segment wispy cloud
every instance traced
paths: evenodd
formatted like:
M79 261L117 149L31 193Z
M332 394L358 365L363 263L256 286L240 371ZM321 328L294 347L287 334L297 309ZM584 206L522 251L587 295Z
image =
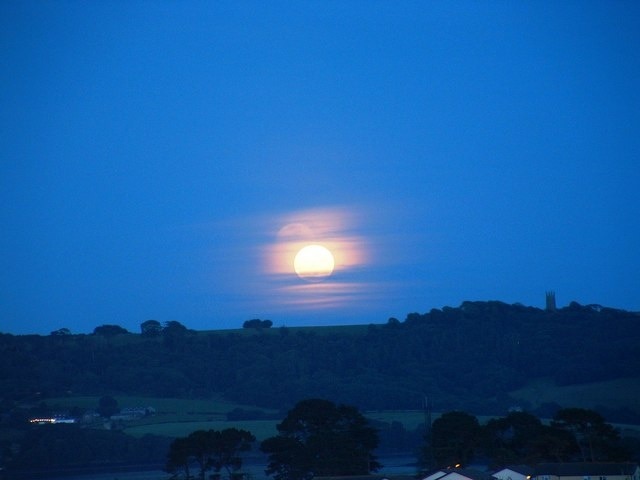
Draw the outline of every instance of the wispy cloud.
M401 260L402 256L394 254L393 240L396 232L385 232L381 222L381 211L374 212L363 207L341 205L289 211L238 218L208 226L208 234L216 235L216 248L210 252L207 261L211 270L211 288L235 303L233 310L251 312L246 314L261 315L265 312L322 312L326 313L367 310L389 294L389 279L383 280L378 271L382 265ZM310 244L320 244L330 250L334 257L335 265L334 272L323 281L310 282L298 277L294 269L294 258L301 248ZM220 242L220 237L224 237L226 242Z

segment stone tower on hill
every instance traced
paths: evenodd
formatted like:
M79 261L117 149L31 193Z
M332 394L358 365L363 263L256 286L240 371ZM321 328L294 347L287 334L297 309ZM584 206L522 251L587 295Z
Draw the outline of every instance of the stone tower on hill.
M547 291L546 294L546 311L555 311L556 309L556 305L555 292L553 291Z

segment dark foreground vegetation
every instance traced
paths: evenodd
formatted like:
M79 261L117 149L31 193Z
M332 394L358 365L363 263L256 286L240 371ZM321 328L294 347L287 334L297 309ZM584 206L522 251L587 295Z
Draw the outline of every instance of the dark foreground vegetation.
M481 423L476 416L462 411L452 411L442 414L431 424L420 425L417 436L397 425L393 434L368 420L357 408L322 399L307 399L297 403L277 426L277 434L258 443L252 432L235 428L220 430L195 430L185 437L169 438L147 436L137 439L119 432L77 425L33 425L21 437L17 435L12 443L2 442L2 454L8 478L35 478L38 472L88 472L132 466L140 470L146 468L163 469L175 478L211 478L237 480L244 478L243 462L247 454L260 455L263 471L277 480L309 480L314 476L366 475L382 468L377 456L391 452L382 445L405 441L405 452L416 456L416 472L477 462L493 469L515 464L533 465L543 462L567 462L640 461L640 438L623 436L597 412L588 409L566 408L558 411L550 423L544 423L531 413L516 411Z
M447 412L433 422L431 430L427 433L422 455L423 464L440 468L457 464L467 465L476 460L493 468L501 468L507 465L523 464L530 465L548 462L604 462L640 460L640 446L637 438L622 438L619 432L599 414L593 410L572 407L559 410L547 425L531 413L514 411L503 417L492 418L482 425L476 417L468 413L459 411Z
M277 426L278 434L263 441L259 448L269 457L265 462L265 472L277 480L305 480L317 476L346 475L365 475L380 468L373 453L378 445L378 433L355 407L335 404L325 399L308 399L298 403ZM220 431L210 430L198 430L185 437L175 439L170 446L166 471L175 475L190 478L195 468L200 478L205 478L208 471L213 471L214 477L234 479L242 478L242 453L250 450L255 438L250 432L232 428Z
M157 468L165 463L171 439L163 437L149 435L142 438L136 438L119 431L112 431L101 428L84 428L76 424L45 425L29 426L23 430L15 429L11 439L5 439L0 443L1 447L0 454L1 464L8 472L8 478L36 478L37 474L45 471L51 474L58 472L62 475L77 473L88 473L113 470L124 466L143 470Z

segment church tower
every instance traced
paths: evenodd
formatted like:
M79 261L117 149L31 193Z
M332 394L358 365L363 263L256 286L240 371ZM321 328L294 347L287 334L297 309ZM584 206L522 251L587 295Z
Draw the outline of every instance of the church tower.
M547 291L546 294L546 311L548 311L552 312L556 310L556 305L555 292L553 291Z

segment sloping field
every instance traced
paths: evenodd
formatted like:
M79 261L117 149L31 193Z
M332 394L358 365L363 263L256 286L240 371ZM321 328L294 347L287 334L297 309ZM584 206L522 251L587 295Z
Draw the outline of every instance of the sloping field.
M114 396L120 408L133 407L153 407L156 412L153 416L127 422L132 426L142 426L150 424L161 424L195 422L211 422L226 421L227 413L237 408L249 410L259 410L267 414L275 414L273 410L265 409L233 403L219 397L208 400L200 399L185 399L150 397L124 396ZM90 396L62 397L47 399L47 404L55 409L69 409L73 407L78 407L91 410L97 408L100 397Z
M275 326L263 329L246 328L219 330L205 330L197 331L197 335L207 335L212 334L221 335L236 334L248 336L253 335L282 335L284 330L290 334L305 333L320 335L330 335L334 334L341 335L364 335L368 332L369 324L356 324L354 325L341 325L319 326ZM380 324L375 326L382 326Z
M224 418L228 412L236 408L253 408L230 402L220 397L206 400L202 399L185 399L150 397L126 396L114 395L120 408L131 407L153 407L159 415L172 415L180 417L187 416L191 418L195 415L204 419L217 418ZM47 405L64 408L79 407L89 409L95 409L98 405L100 397L96 396L71 396L46 399Z
M261 441L276 434L276 425L281 420L245 420L227 421L226 414L236 408L253 410L257 407L234 404L219 397L209 400L172 399L125 396L115 396L120 407L153 407L156 411L155 415L125 422L124 432L136 436L142 436L146 434L164 435L173 437L184 436L198 429L213 429L238 428L251 431ZM515 399L526 400L534 408L548 402L553 402L564 407L593 408L600 405L610 408L619 408L626 407L640 412L640 405L637 400L640 396L640 378L627 378L618 380L577 385L559 386L548 379L540 379L531 382L526 387L509 393ZM425 423L425 412L418 410L405 410L403 411L376 411L362 412L369 418L385 422L400 421L406 429L412 430ZM64 397L46 400L49 405L61 408L70 408L74 406L93 410L98 405L99 397ZM442 412L432 412L432 421L439 417ZM278 415L275 411L261 409L264 413ZM479 417L483 424L488 419Z
M400 410L394 411L391 410L387 411L378 411L364 412L364 415L368 418L374 420L388 423L397 422L401 423L406 430L413 430L419 426L423 426L425 423L425 412L421 410ZM432 421L439 417L440 413L432 413Z
M611 408L618 408L627 407L640 413L640 378L636 377L609 381L575 385L559 386L547 379L539 379L531 382L526 387L509 393L513 398L528 401L534 409L543 403L553 402L565 407L593 408L599 405Z
M213 429L216 430L223 430L229 428L235 428L250 431L256 438L258 442L277 434L276 424L280 421L272 420L260 420L234 421L219 420L200 422L196 421L190 422L179 422L153 423L125 428L125 433L138 437L148 434L160 435L174 437L181 437L189 435L192 431Z

